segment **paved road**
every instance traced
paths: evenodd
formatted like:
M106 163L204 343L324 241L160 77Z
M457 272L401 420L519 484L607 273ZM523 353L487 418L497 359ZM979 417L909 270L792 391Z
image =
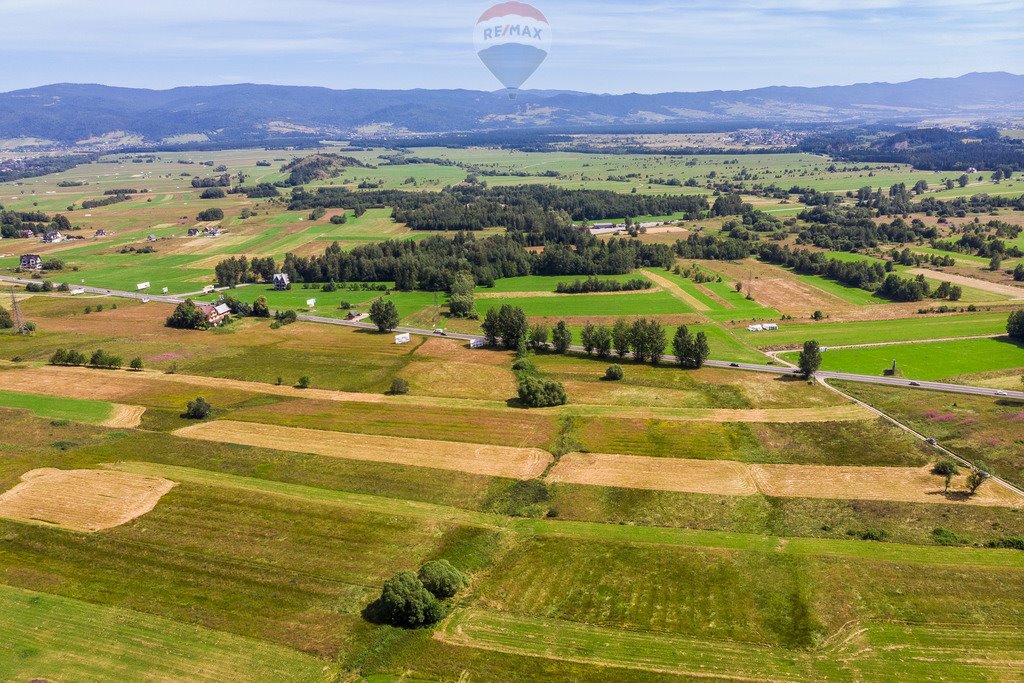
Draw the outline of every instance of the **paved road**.
M936 382L916 381L900 378L823 371L816 374L819 379L832 379L916 389L931 390L973 395L1024 400L1024 391L1007 391L989 388ZM709 360L705 365L712 367L765 373L777 375L794 375L800 372L792 368L779 365L756 364ZM114 290L76 285L90 293L106 294L110 296L175 304L185 300L180 296L166 296ZM297 319L303 321L369 330L376 329L372 324L312 315L298 315ZM433 330L399 327L394 332L412 334L420 336L435 336ZM482 336L456 333L447 333L448 338L469 342L483 340ZM37 280L0 276L0 281L21 284L37 283ZM665 356L662 361L668 365L677 361L674 356ZM573 346L571 350L583 352L583 347Z

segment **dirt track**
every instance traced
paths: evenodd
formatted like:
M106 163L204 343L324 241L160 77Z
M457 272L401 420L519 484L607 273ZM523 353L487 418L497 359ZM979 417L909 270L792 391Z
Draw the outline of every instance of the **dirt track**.
M101 426L113 428L137 428L141 423L142 417L146 410L143 406L123 405L115 405L114 412L111 417L101 423Z
M120 526L152 510L163 496L175 486L175 482L166 479L106 470L75 470L67 471L46 468L31 471L21 476L22 482L0 496L0 517L33 522L75 530L93 532Z
M700 312L709 311L710 307L683 290L683 289L670 280L651 271L646 269L639 272L646 277L662 288L674 297L682 301L689 307L696 311Z
M551 455L543 450L355 434L230 421L214 421L183 428L174 433L180 437L349 459L442 469L483 475L522 479L532 479L542 474L551 460Z
M923 275L932 279L949 282L953 284L984 291L990 293L1009 296L1014 299L1024 299L1024 288L1016 287L1010 285L995 283L960 275L921 268L916 268L906 271L912 275Z

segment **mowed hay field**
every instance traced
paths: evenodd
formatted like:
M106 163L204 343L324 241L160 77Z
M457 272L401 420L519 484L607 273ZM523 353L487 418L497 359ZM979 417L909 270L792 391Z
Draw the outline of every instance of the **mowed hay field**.
M503 447L352 434L228 421L221 420L178 430L175 434L182 437L281 450L302 452L337 457L453 470L463 472L530 480L542 473L550 460L550 455L537 449L516 449Z
M21 483L0 495L0 517L55 526L80 531L97 531L122 525L152 510L174 485L172 481L117 472L88 470L65 471L53 469L39 469L23 474Z

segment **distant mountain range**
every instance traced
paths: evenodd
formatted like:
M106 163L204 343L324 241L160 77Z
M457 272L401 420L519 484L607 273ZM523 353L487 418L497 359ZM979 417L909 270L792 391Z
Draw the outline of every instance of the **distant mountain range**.
M81 84L58 84L0 94L0 140L19 140L18 144L105 149L133 147L271 142L332 137L399 137L412 134L541 129L560 132L659 130L684 132L746 126L795 126L811 124L839 124L998 121L1024 117L1024 76L1005 73L973 73L958 78L924 79L895 84L879 83L823 87L770 87L751 90L653 94L601 95L560 91L524 91L513 101L505 93L458 90L353 90L249 84L152 90Z

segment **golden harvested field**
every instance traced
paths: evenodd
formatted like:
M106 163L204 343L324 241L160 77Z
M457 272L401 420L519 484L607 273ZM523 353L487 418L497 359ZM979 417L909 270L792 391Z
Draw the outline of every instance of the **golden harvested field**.
M180 437L349 459L424 467L519 479L535 478L544 472L551 460L550 454L539 449L520 448L335 432L230 421L226 420L202 423L175 431Z
M571 454L560 459L548 477L555 482L638 489L739 496L762 494L773 497L851 500L869 500L1024 508L1024 498L994 482L985 483L975 496L969 497L960 494L965 488L965 475L954 480L950 495L944 494L942 478L931 474L930 468L816 466L802 465L752 465L731 461L711 461L601 454Z
M975 496L964 496L966 474L954 479L949 496L944 493L944 483L941 477L931 474L930 466L921 468L855 467L800 465L752 465L750 469L759 489L768 496L836 499L879 500L924 503L939 503L1024 508L1024 498L999 484L991 481L983 485Z
M855 306L835 296L799 281L794 278L770 277L746 282L747 291L760 304L800 318L809 317L815 310L830 311L838 311L856 308Z
M758 491L746 464L731 461L705 461L603 454L577 454L564 455L550 473L547 480L554 482L705 494L739 496L755 495Z
M174 487L175 483L167 479L107 470L64 470L45 468L28 472L21 477L22 482L0 496L0 517L49 525L77 531L93 532L120 526L152 510L163 496Z

